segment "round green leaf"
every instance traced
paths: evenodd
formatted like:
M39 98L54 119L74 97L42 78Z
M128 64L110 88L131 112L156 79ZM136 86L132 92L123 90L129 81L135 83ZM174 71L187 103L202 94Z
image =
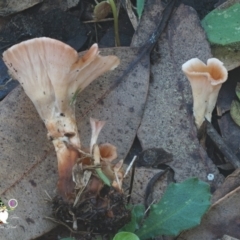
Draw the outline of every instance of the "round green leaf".
M135 234L128 232L121 232L117 234L116 234L113 240L140 240Z
M224 46L230 44L238 44L238 48L239 47L240 37L240 29L239 25L240 13L240 3L236 3L228 8L219 10L219 9L212 11L202 20L202 25L207 34L207 36L211 44L223 45ZM236 45L235 48L237 47Z

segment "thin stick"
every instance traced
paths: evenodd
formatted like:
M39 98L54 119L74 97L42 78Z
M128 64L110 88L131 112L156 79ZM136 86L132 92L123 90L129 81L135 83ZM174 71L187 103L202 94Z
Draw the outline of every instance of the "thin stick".
M94 23L103 22L112 21L115 19L111 18L106 18L108 19L103 19L99 20L95 19L95 20L84 21L83 23Z
M64 226L69 229L72 233L81 234L89 234L89 232L81 231L75 231L66 224L63 222L59 220L52 218L48 217L44 217L44 218L49 220L55 223L60 224Z
M145 216L146 214L149 210L152 204L153 205L156 201L156 199L154 199L149 205L145 211L144 214Z
M136 157L135 155L131 163L130 162L130 166L132 162L132 167L133 165L132 170L132 171L130 183L129 192L129 196L127 198L127 203L129 203L131 199L131 197L133 186L135 171L135 163Z
M124 179L126 177L134 163L137 157L136 155L135 155L132 160L127 169L123 177Z
M7 84L13 80L11 77L10 79L8 79L6 83L4 85L0 85L0 90L5 88Z
M240 167L240 161L236 155L233 152L226 144L223 140L221 136L219 135L210 122L206 121L207 127L206 129L207 133L207 134L214 143L219 150L225 157L236 169Z
M50 200L51 202L53 200L46 190L44 190L45 193Z

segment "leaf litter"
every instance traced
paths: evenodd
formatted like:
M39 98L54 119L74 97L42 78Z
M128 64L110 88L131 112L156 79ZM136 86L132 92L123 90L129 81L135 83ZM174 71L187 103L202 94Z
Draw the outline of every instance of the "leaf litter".
M211 55L208 44L195 13L191 8L181 5L175 13L169 25L154 51L156 57L151 70L152 76L147 103L142 122L138 132L138 136L144 149L160 147L173 155L173 161L166 164L174 170L174 177L178 182L194 175L207 182L207 176L210 172L215 178L209 182L214 190L223 182L223 178L207 156L197 140L195 127L193 121L191 109L192 103L190 90L186 80L180 70L183 63L189 59L196 56L203 60L208 59ZM46 131L28 98L23 93L21 89L17 88L1 103L0 128L1 158L4 159L0 177L1 181L1 198L6 200L12 197L17 198L21 207L15 210L21 224L15 232L3 231L3 239L12 239L23 236L29 238L36 237L53 228L54 224L45 221L42 217L48 215L50 208L44 201L44 191L55 194L54 190L56 186L57 173L56 158L52 146L46 139ZM100 142L110 142L118 147L119 159L125 157L133 141L142 116L148 87L148 57L147 55L132 73L114 90L110 89L108 97L102 98L108 88L121 73L122 69L102 77L89 86L79 97L76 111L81 138L85 147L90 143L91 129L88 117L92 117L108 121L100 136ZM203 221L202 225L188 234L197 238L199 233L198 229L202 228L199 236L216 236L215 232L207 229L212 222L216 223L223 208L227 208L226 218L232 223L231 233L235 233L235 223L239 222L232 211L239 206L234 202L239 193L238 182L228 186L220 195L221 199L213 205ZM141 23L133 40L132 46L139 47L144 43L144 39L155 25L155 19L162 7L159 1L155 0L148 4L143 14ZM132 62L139 49L127 48L120 49L106 49L100 50L105 54L115 54L123 60L123 69ZM82 182L78 181L79 189L84 188L89 181L91 173L87 171ZM223 223L219 221L219 229L226 229ZM158 170L147 169L154 176ZM14 173L11 179L7 176L14 168ZM197 34L185 34L191 29ZM167 185L167 178L165 177L163 185ZM156 192L161 196L163 189ZM146 28L145 22L151 23ZM191 239L191 237L183 238L178 239ZM142 80L140 86L138 80ZM25 198L21 197L25 192ZM204 220L211 218L209 222ZM220 232L221 236L226 232ZM119 53L123 51L123 56ZM159 91L163 97L159 96ZM21 163L16 167L16 163Z

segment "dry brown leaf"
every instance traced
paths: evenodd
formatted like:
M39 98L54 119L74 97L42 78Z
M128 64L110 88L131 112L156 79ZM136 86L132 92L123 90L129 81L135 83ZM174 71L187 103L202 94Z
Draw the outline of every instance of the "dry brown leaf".
M44 125L41 121L33 105L21 88L18 87L7 96L0 104L0 159L1 163L0 176L0 196L5 203L12 198L18 199L18 206L14 211L16 225L14 231L10 231L6 228L1 229L1 240L23 239L25 240L34 238L52 229L54 224L42 218L45 216L49 216L51 212L50 205L45 202L43 198L47 198L44 189L48 192L50 196L54 196L57 182L57 159L51 142L47 140L47 132ZM100 49L102 55L116 55L120 58L121 62L120 66L116 70L105 75L94 82L80 94L76 106L76 118L78 122L78 127L83 145L88 147L90 143L91 133L89 118L92 117L103 120L107 122L100 135L99 142L109 142L117 147L119 160L125 157L135 137L143 112L148 88L149 74L149 62L148 58L143 59L122 81L117 88L113 89L100 101L101 97L110 87L129 65L136 56L138 49L128 48L116 48L112 49Z
M239 239L231 237L232 236L224 235L221 240L239 240Z
M182 5L180 5L173 15L164 33L158 42L157 48L154 53L158 50L159 59L153 65L151 69L152 77L149 87L149 94L146 105L142 122L138 131L138 136L143 149L151 148L155 147L162 148L173 155L173 161L168 164L175 172L175 180L182 181L189 177L194 176L198 177L203 180L210 183L213 188L216 188L223 180L216 167L208 157L206 153L200 145L197 139L196 128L194 124L192 112L192 97L190 84L181 71L181 65L191 58L197 57L205 62L211 55L210 49L196 12L192 8ZM145 8L145 14L149 14L148 17L149 20L140 25L133 42L135 47L140 45L141 41L145 41L149 31L155 28L162 10L161 4L161 0L151 0ZM209 182L207 178L208 174L214 174L214 180Z
M5 1L0 1L0 16L7 16L11 14L19 12L29 8L41 2L43 2L43 0L30 0L32 1L26 0L19 1L17 0L6 0L8 1L3 0Z
M218 115L222 116L221 117L218 121L218 122L221 132L223 139L228 146L236 155L240 160L240 128L233 120L230 115L229 111L233 100L237 100L237 97L235 91L237 83L238 82L240 81L239 77L240 71L240 69L233 71L236 73L230 72L229 74L229 78L227 82L223 84L222 88L220 91L218 100L217 105Z
M219 200L213 205L211 207L207 213L203 218L199 226L191 230L185 232L180 235L176 240L201 240L205 239L210 240L214 240L218 238L222 238L223 235L227 234L231 236L236 238L240 238L239 224L240 220L240 200L239 202L240 196L240 187L239 187Z
M211 202L214 203L227 194L235 189L240 186L240 168L237 168L232 174L228 175L224 182L214 193L212 197Z

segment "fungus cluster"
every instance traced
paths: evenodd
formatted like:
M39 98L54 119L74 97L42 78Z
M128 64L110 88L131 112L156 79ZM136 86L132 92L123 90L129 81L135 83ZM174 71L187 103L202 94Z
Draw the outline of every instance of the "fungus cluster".
M121 174L119 170L119 164L112 166L111 161L116 158L116 148L110 144L105 144L98 146L96 142L98 135L104 123L96 120L91 119L92 135L88 160L81 149L81 144L75 117L75 104L77 94L84 90L92 81L104 73L117 67L119 63L119 59L115 56L100 56L97 44L94 44L81 58L73 48L57 40L44 37L25 41L11 47L3 53L3 59L9 70L9 74L15 79L19 81L28 97L29 97L35 106L48 131L47 136L53 143L57 154L59 178L58 183L58 191L64 200L71 198L75 186L82 179L73 181L72 176L73 167L78 164L77 168L84 172L85 165L94 165L100 174L110 180L113 185L121 187L119 180ZM97 188L100 188L102 183L100 178ZM115 177L119 175L118 181ZM100 156L96 157L99 152Z

